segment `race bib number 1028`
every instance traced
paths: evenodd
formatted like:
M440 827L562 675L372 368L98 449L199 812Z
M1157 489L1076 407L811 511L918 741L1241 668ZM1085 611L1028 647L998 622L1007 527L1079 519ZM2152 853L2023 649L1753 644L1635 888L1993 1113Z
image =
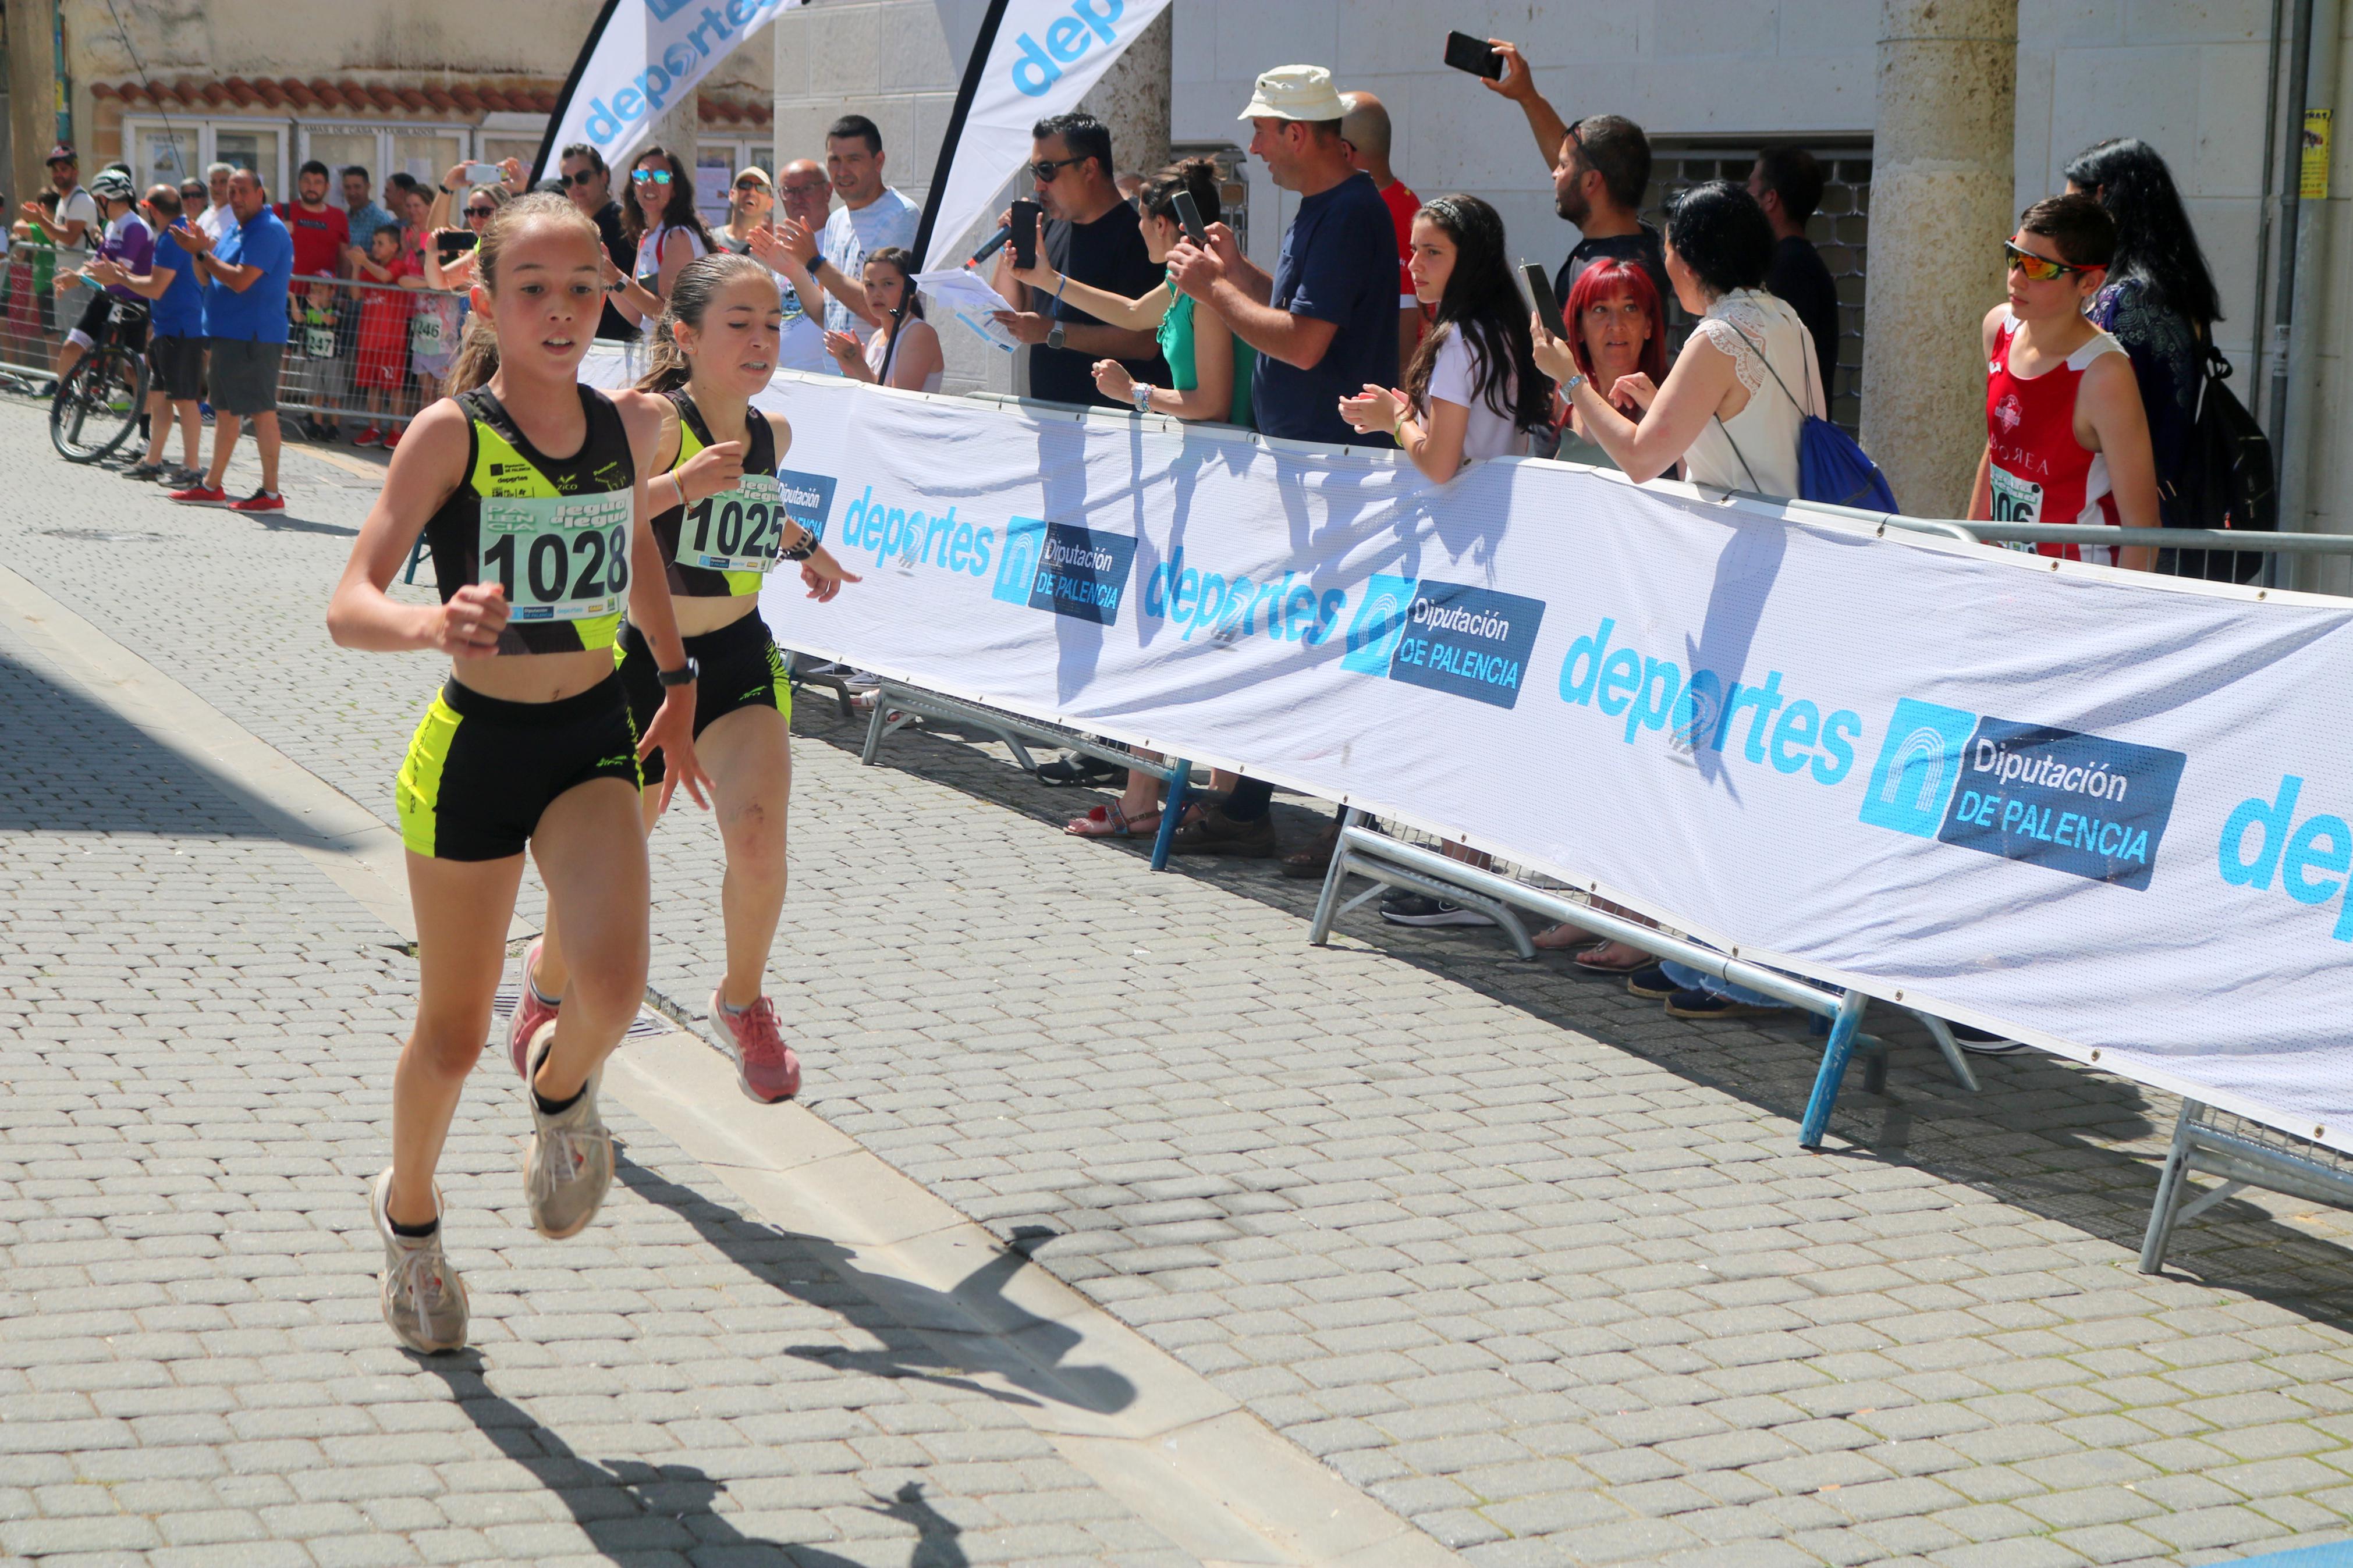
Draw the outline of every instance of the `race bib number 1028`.
M510 605L512 620L518 623L590 619L620 612L629 585L628 543L634 498L628 490L598 495L538 498L484 498L480 502L482 582L499 581Z

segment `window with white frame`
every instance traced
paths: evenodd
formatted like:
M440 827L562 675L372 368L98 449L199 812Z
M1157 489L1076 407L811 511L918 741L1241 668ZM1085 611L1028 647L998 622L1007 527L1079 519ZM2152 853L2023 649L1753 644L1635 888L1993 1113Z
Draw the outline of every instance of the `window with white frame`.
M698 142L695 175L697 208L707 223L715 226L726 221L732 198L733 179L737 171L747 166L756 166L775 179L773 142L764 139L718 140L706 137Z
M284 190L289 169L287 158L290 124L282 120L171 116L127 114L123 126L124 158L143 181L202 179L204 169L216 161L258 171L273 193Z

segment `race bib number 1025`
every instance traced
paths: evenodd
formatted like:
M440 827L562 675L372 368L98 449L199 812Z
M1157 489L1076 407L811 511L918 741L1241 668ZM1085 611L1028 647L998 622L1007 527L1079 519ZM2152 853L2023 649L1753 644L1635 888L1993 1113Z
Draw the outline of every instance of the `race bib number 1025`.
M682 518L674 559L681 565L719 571L767 573L776 563L785 521L777 479L768 474L743 474L738 488L697 501Z
M517 623L590 619L620 612L629 585L628 547L633 500L629 490L597 495L541 498L484 498L480 502L482 582L499 581Z

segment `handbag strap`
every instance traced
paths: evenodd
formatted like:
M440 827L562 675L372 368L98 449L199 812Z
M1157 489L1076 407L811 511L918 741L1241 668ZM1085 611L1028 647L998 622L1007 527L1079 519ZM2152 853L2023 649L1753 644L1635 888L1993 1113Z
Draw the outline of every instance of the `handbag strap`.
M1762 494L1761 489L1756 480L1753 471L1720 416L1711 415L1720 431L1740 462L1749 482L1749 489L1752 492Z

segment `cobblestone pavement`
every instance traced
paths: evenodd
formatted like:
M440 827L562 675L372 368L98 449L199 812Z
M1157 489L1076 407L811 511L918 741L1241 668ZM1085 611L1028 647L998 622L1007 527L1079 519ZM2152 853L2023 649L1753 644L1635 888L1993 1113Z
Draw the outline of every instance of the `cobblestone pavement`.
M1303 943L1313 890L1257 862L1147 873L1142 855L1055 831L1082 796L1037 789L990 748L915 731L858 768L858 731L810 700L796 718L795 889L772 973L818 1114L1003 1237L1045 1230L1031 1254L1368 1493L1478 1563L2196 1564L2353 1534L2353 1227L2344 1214L2250 1193L2182 1228L2163 1278L2134 1267L2172 1101L2040 1055L1982 1061L1983 1096L1960 1095L1913 1031L1874 1016L1898 1048L1884 1095L1849 1087L1826 1154L1800 1154L1793 1134L1820 1047L1802 1025L1683 1024L1559 963L1513 963L1491 932L1398 933L1359 915L1329 950ZM833 1530L908 1528L877 1510L912 1484L974 1544L1004 1500L896 1447L868 1462L854 1425L901 1429L776 1353L780 1342L862 1331L786 1263L756 1272L711 1251L729 1232L649 1134L594 1265L541 1250L512 1215L511 1109L470 1101L451 1198L513 1229L460 1237L491 1342L457 1374L413 1373L375 1324L356 1181L381 1158L384 1068L404 1005L401 959L343 937L332 898L298 858L174 805L182 837L124 838L118 824L20 831L90 756L71 748L0 789L13 905L44 911L1 939L0 993L31 1012L12 1062L5 1444L37 1425L48 1476L0 1500L0 1547L141 1545L180 1506L263 1511L236 1489L300 1448L326 1500L356 1468L404 1464L382 1510L444 1508L480 1473L538 1523L621 1553L530 1472L591 1477L587 1495L625 1517L659 1484L628 1468L665 1421L713 1489L689 1530L805 1495L721 1466L688 1404L705 1364L769 1380L719 1415L790 1468L808 1445L843 1444L821 1510ZM292 456L290 520L184 512L118 479L55 463L29 411L0 406L2 560L380 816L433 663L332 650L319 616L369 489ZM695 1023L718 951L716 835L683 811L657 836L656 1005ZM159 1086L102 1048L121 1027L123 949L142 966L139 1006L203 1068ZM611 1383L583 1393L536 1360L574 1290ZM142 1421L209 1456L183 1493L142 1468ZM990 1407L867 1378L869 1384L989 1433ZM78 904L132 899L151 936L75 919ZM1151 1550L1092 1516L1059 1551ZM559 1442L570 1452L459 1468L444 1428L487 1458ZM330 1077L304 1025L349 1017ZM435 1458L415 1458L396 1416L429 1410ZM287 1388L301 1431L238 1412ZM1039 1488L1082 1506L1067 1469ZM155 787L193 801L162 758ZM335 1143L308 1123L332 1100Z

